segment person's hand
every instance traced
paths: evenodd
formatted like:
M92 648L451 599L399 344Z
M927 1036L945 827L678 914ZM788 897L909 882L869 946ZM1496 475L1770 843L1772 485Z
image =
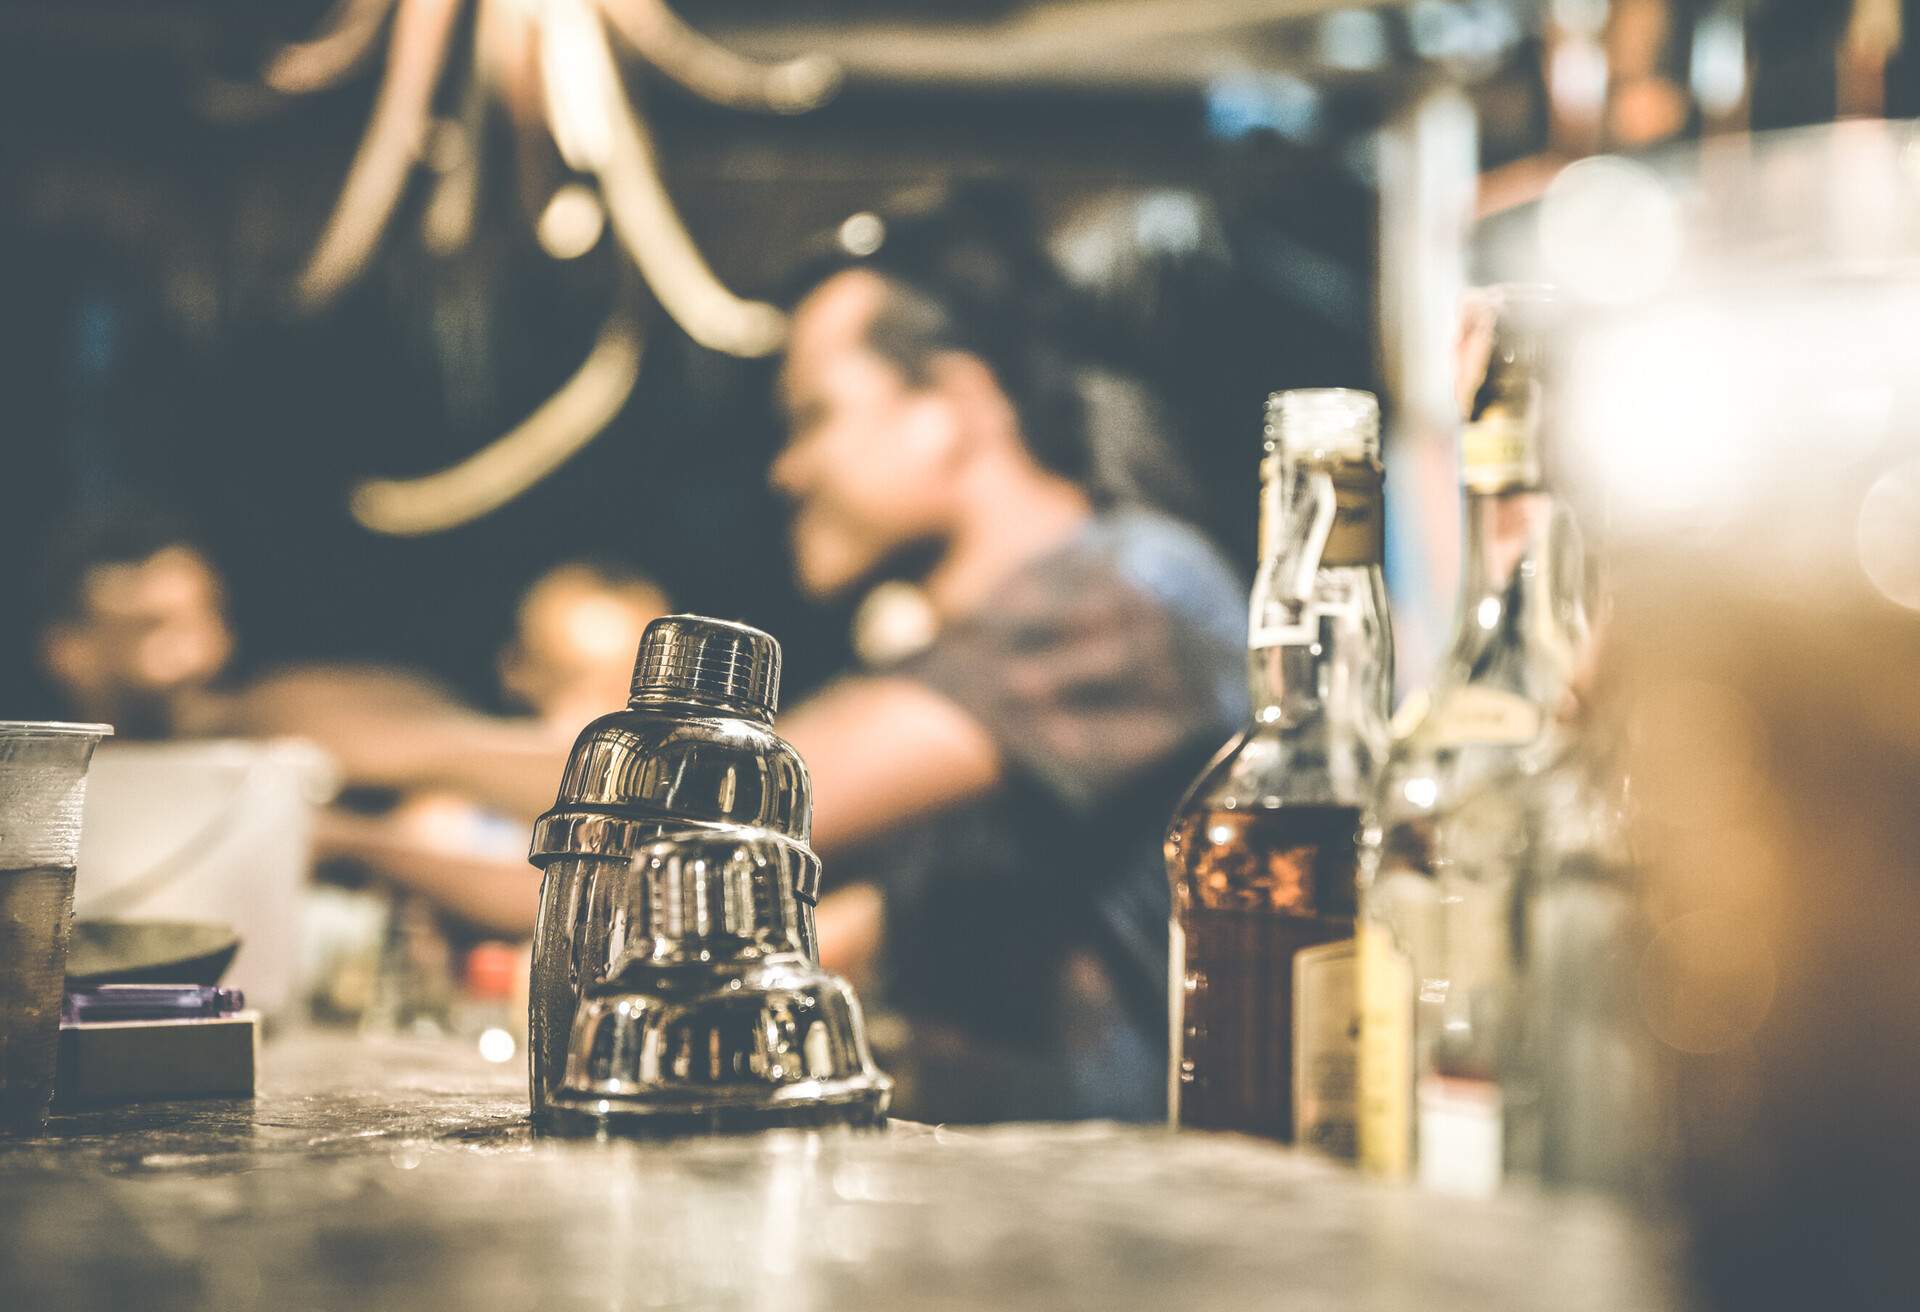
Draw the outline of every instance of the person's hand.
M368 853L381 843L385 829L384 819L335 807L323 807L316 811L310 840L313 859L317 862L341 860L363 861Z
M857 987L870 975L878 956L884 921L884 903L879 888L862 882L839 889L820 899L816 915L820 960L824 968L847 979Z
M461 796L443 792L427 792L410 795L387 813L386 820L391 839L420 850L450 853L472 853L480 846L475 832L481 818L473 804Z

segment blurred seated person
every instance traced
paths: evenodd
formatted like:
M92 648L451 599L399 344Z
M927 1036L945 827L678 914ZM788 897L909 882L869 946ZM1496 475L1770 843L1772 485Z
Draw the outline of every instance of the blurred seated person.
M63 715L114 725L118 740L144 740L230 736L265 737L295 734L315 716L339 712L364 727L389 714L422 714L452 707L451 698L433 683L408 674L373 667L313 666L243 682L234 677L235 634L227 611L225 582L209 554L184 524L151 508L132 507L75 519L55 534L42 580L37 652L41 668L60 695Z
M40 666L64 699L63 713L85 721L111 723L121 739L170 738L205 717L208 700L227 670L235 647L221 575L185 529L152 512L132 511L120 517L70 524L55 537L44 580L38 646Z
M510 937L530 937L539 899L539 876L527 863L528 834L534 815L485 805L459 792L433 788L409 796L391 810L376 816L336 810L323 815L315 843L321 858L349 860L425 897L478 929ZM567 562L548 570L531 585L517 606L515 634L499 660L501 686L509 699L534 714L536 731L565 751L584 724L626 703L635 655L647 623L670 610L665 593L646 576L621 566L596 562Z
M1096 436L1086 429L1085 369L1063 342L1064 303L1053 271L1020 216L964 206L872 224L805 273L780 386L792 433L771 477L794 504L793 549L802 588L824 599L907 569L932 612L932 639L920 652L841 680L781 720L815 778L817 842L872 882L833 891L821 905L822 954L833 968L876 977L877 1001L904 1021L904 1050L892 1054L904 1115L947 1120L1078 1117L1156 1118L1164 1114L1168 893L1160 846L1165 823L1184 786L1244 716L1244 587L1215 549L1192 528L1137 505L1107 504L1092 491Z
M401 786L409 795L384 815L323 812L314 839L319 859L349 858L410 886L478 927L509 935L530 935L539 882L525 862L526 827L550 799L558 765L582 724L625 701L634 652L645 624L668 608L661 590L641 576L612 566L578 563L559 566L536 582L519 605L516 639L501 658L501 679L507 695L535 712L534 719L509 720L468 710L430 680L376 666L311 665L240 680L232 670L236 643L221 573L190 530L176 519L147 508L130 508L69 523L55 537L43 581L37 654L69 717L112 723L120 740L294 736L313 739L338 757L348 785ZM415 792L404 780L370 779L352 767L355 753L401 726L415 726L430 740L440 730L531 757L545 774L546 799L521 808L485 808L454 792Z
M576 561L555 565L531 584L517 606L515 636L499 658L500 685L509 700L567 736L568 744L589 721L625 705L630 691L635 655L647 624L672 610L666 593L645 574L612 562Z

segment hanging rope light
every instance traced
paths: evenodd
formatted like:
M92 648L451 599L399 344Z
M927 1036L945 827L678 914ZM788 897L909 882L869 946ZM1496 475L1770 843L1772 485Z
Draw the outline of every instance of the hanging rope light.
M294 287L301 306L323 309L365 273L379 250L414 172L425 163L438 173L421 218L423 241L439 255L464 247L477 225L486 105L499 101L522 129L542 132L581 180L561 182L541 214L540 242L556 259L578 256L609 226L623 254L667 314L704 347L747 358L776 351L785 334L785 317L774 306L736 296L713 273L671 201L643 114L627 94L609 28L644 62L703 100L730 107L794 114L832 97L841 79L835 64L814 56L768 65L742 59L684 24L661 0L341 0L319 34L280 50L263 71L268 86L290 95L308 94L338 85L368 63L386 32L386 64L362 137L332 212ZM416 479L367 481L353 493L351 512L369 528L386 533L428 533L465 523L513 499L598 435L623 408L637 380L642 340L636 308L629 296L618 303L586 359L565 385L514 429L451 468ZM447 122L434 114L445 85L464 70L459 111Z

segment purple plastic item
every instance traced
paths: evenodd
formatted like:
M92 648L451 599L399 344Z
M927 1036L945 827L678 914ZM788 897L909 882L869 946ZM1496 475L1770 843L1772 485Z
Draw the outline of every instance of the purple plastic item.
M238 990L202 985L168 984L99 985L66 993L62 1017L63 1025L113 1021L214 1018L233 1014L245 1006L244 994Z

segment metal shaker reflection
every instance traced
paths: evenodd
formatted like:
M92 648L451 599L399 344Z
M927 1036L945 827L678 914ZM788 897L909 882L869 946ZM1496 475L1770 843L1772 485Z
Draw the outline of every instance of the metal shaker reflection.
M801 758L771 728L780 672L779 646L769 635L747 626L692 616L670 616L651 623L641 643L629 707L590 723L576 743L553 807L536 822L530 859L546 870L533 959L530 1012L530 1094L535 1125L551 1129L553 1097L567 1067L569 1041L583 997L631 965L714 972L713 942L676 961L669 941L715 932L759 944L748 957L725 953L732 976L712 975L714 988L747 989L744 962L754 962L754 987L785 984L837 999L836 981L815 980L813 915L821 867L810 847L811 789ZM612 1022L656 1017L652 1010L603 1002L595 1015ZM688 974L676 977L677 1005L696 1006ZM689 845L690 860L669 862L657 843ZM882 1091L885 1082L871 1070L862 1041L854 1044L859 1066ZM848 993L845 1008L845 1027L858 1037L859 1015Z
M613 915L625 925L624 943L603 986L589 988L576 1016L564 1080L553 1096L548 1125L570 1133L631 1133L756 1129L779 1125L876 1124L884 1115L891 1084L874 1069L857 1001L847 984L822 970L801 944L791 851L767 840L690 832L651 843L635 856Z

